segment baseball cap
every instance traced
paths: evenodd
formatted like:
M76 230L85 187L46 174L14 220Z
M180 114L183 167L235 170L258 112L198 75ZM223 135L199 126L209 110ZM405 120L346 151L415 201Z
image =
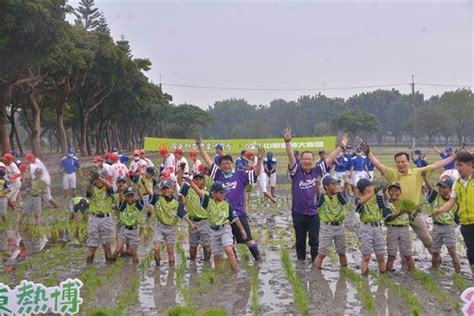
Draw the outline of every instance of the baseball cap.
M317 153L320 154L326 154L326 151L325 150L321 150Z
M217 181L213 183L210 190L212 192L217 192L226 193L228 190L224 185L222 182Z
M139 152L141 153L139 154L146 154L146 151L143 149L142 148Z
M347 145L346 148L347 149L352 149L352 146L351 145Z
M223 146L221 144L217 144L215 148L217 150L222 150L223 148Z
M95 156L94 158L94 162L101 162L102 160L103 159L99 156Z
M119 160L119 156L115 153L111 153L110 156L110 160L114 161L118 161Z
M3 160L8 161L12 161L16 158L10 153L6 153L3 157Z
M192 157L197 157L197 152L193 150L192 150L189 152L189 156Z
M250 159L255 155L250 151L246 151L245 156L244 154L245 158Z
M168 180L163 180L160 184L160 188L166 188L164 187L171 188L172 188L174 183L173 182L172 180L166 179Z
M451 147L447 147L446 150L446 152L452 152L453 150L453 148Z
M32 153L28 153L25 157L28 161L33 162L35 159L35 155Z
M183 154L183 152L182 148L178 147L176 149L175 147L174 153L177 154Z
M129 187L125 189L124 194L126 196L131 194L135 194L136 192L136 190L134 188L130 187Z
M122 182L120 181L127 182L127 178L124 176L121 176L117 177L116 183L117 182Z
M195 172L193 175L194 178L198 177L205 178L205 174L202 172Z
M337 179L336 179L329 175L325 176L322 180L322 182L323 186L330 185L328 184L334 183L338 183L341 181Z
M388 187L388 189L392 189L390 188L395 187L399 189L400 190L401 190L401 186L399 182L392 182Z
M246 154L246 150L242 150L240 153L241 156L244 156Z
M414 153L418 155L421 154L421 150L417 148L417 149L414 150Z
M373 185L373 183L370 179L366 178L362 178L358 180L356 184L357 189L361 190L371 185Z
M159 152L160 156L162 157L166 154L168 153L168 149L164 147L160 149Z
M445 178L447 179L440 180L437 184L437 186L447 187L451 188L452 187L454 183L452 179L450 178Z
M206 165L204 164L200 164L198 167L198 169L200 173L204 173L206 170Z
M156 174L155 173L155 169L152 167L147 167L146 170L146 172L152 175Z
M67 154L74 154L75 150L74 152L74 148L71 147L67 149Z

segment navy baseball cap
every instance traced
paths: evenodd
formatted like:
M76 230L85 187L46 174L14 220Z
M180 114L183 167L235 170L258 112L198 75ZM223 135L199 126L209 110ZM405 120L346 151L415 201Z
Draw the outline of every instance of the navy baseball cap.
M155 173L155 169L152 167L147 167L146 170L146 172L152 175L156 174Z
M326 154L326 151L325 150L321 150L317 153L320 154Z
M224 185L222 182L219 182L217 181L213 183L210 190L212 192L217 192L226 193L228 190Z
M414 153L418 155L421 154L421 150L417 148L417 149L414 150Z
M334 183L338 183L341 181L337 179L336 179L329 175L325 176L322 180L322 182L323 186L330 185L328 184Z
M453 148L451 147L447 147L446 150L446 152L452 152L453 150Z
M437 186L447 187L451 188L452 187L454 183L452 179L450 178L445 178L447 179L440 180L437 184Z
M245 155L246 151L247 150L242 150L240 153L241 156Z
M127 182L127 178L124 176L121 176L117 177L116 183L117 182L122 182L120 181Z
M373 185L373 183L370 179L366 178L362 178L358 180L356 184L357 189L361 190L364 189L369 186Z
M205 178L205 174L202 172L195 172L193 175L194 178L198 177Z
M130 187L129 187L125 189L124 194L126 196L132 194L134 195L136 192L136 190L134 188Z
M172 188L174 183L173 182L172 180L163 180L160 184L160 188L166 188L164 187L171 188Z
M217 144L215 148L216 149L222 150L223 148L224 147L220 144Z

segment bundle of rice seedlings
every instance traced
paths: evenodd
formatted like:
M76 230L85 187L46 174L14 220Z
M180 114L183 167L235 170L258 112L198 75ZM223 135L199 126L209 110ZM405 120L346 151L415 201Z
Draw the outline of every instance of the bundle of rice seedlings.
M408 213L413 213L416 209L417 211L418 206L416 203L411 200L407 199L401 199L399 202L398 206L400 210L402 210Z

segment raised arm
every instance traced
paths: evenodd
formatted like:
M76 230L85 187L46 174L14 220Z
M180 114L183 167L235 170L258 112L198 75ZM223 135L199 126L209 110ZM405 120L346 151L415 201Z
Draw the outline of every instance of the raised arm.
M439 154L441 154L441 150L435 145L434 144L433 149Z
M199 135L197 138L196 136L196 145L206 165L210 168L212 167L213 161L209 156L207 152L202 146L202 139Z
M257 177L263 172L262 167L262 161L265 153L265 149L263 147L259 146L258 149L257 157L258 161L257 162L257 166L254 167L254 170L255 174Z
M375 167L383 176L386 171L387 169L387 167L380 162L371 151L369 146L365 140L362 140L359 146L360 146L361 149L372 163Z
M434 163L427 166L431 172L432 171L438 169L453 162L456 159L456 155L453 155L441 160L439 160Z
M451 197L444 205L439 208L433 211L432 215L434 216L441 213L446 212L448 212L455 204L457 200L457 197Z
M290 128L285 128L282 133L285 143L287 155L289 159L289 164L288 162L289 169L293 169L296 163L296 159L294 155L293 149L291 143L291 141L293 137L292 132Z
M327 166L331 166L332 162L335 160L338 155L344 151L348 143L348 139L347 134L344 133L341 138L339 145L339 147L334 150L326 157L325 162Z
M198 194L201 199L204 198L205 194L205 192L198 187L193 181L188 178L186 182L186 183L190 185L193 190Z

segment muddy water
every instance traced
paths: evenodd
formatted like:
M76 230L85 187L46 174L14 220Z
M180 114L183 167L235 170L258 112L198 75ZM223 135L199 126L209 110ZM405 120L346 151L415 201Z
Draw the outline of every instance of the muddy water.
M190 294L191 305L198 309L217 307L227 310L231 315L251 315L254 311L252 304L252 277L249 269L254 268L258 270L258 312L262 315L302 315L294 300L293 289L285 273L280 256L280 246L289 248L294 271L307 291L310 315L363 315L368 313L356 284L340 273L339 263L327 257L321 271L314 271L309 261L299 262L295 259L293 245L294 236L289 209L289 199L287 195L274 206L260 201L256 198L250 203L249 214L254 234L259 243L264 258L263 262L256 264L250 259L247 268L240 253L241 270L235 275L226 269L219 273L210 273L211 265L202 260L201 253L196 262L187 261L181 282ZM98 306L113 307L124 298L124 293L130 289L134 277L138 277L139 287L126 304L125 315L165 315L168 308L177 305L183 305L186 301L177 279L180 262L177 255L176 267L169 267L164 252L161 267L156 267L153 261L143 266L132 265L130 258L125 257L121 267L114 270L114 265L105 265L102 251L98 250L96 257L97 272L94 278L102 281L93 287L86 283L84 290L87 299L82 307L82 314L88 314ZM13 287L24 277L36 282L61 281L68 277L83 277L87 268L85 264L85 247L66 243L58 244L48 242L47 236L33 238L14 230L2 230L0 234L2 260L0 268L17 267L11 272L0 272L0 281ZM447 253L443 252L441 269L436 271L430 268L430 256L413 233L414 247L417 267L431 277L437 285L437 289L449 297L448 302L442 301L421 282L402 269L400 259L396 263L396 271L388 273L390 280L399 284L416 295L425 315L459 315L452 302L459 301L460 290L453 284L451 260ZM364 291L369 291L375 302L375 313L381 315L406 315L410 313L410 308L405 299L390 288L380 284L375 276L369 275L365 280ZM358 248L356 219L348 217L348 256L350 268L358 272L361 257ZM464 248L460 242L459 248L463 259L462 276L472 285L471 273L466 261ZM140 258L143 263L152 247L152 242L146 241L140 247ZM186 240L186 227L181 223L177 239ZM212 284L203 275L214 275ZM375 271L377 267L374 259L370 267ZM188 249L185 242L183 248Z

